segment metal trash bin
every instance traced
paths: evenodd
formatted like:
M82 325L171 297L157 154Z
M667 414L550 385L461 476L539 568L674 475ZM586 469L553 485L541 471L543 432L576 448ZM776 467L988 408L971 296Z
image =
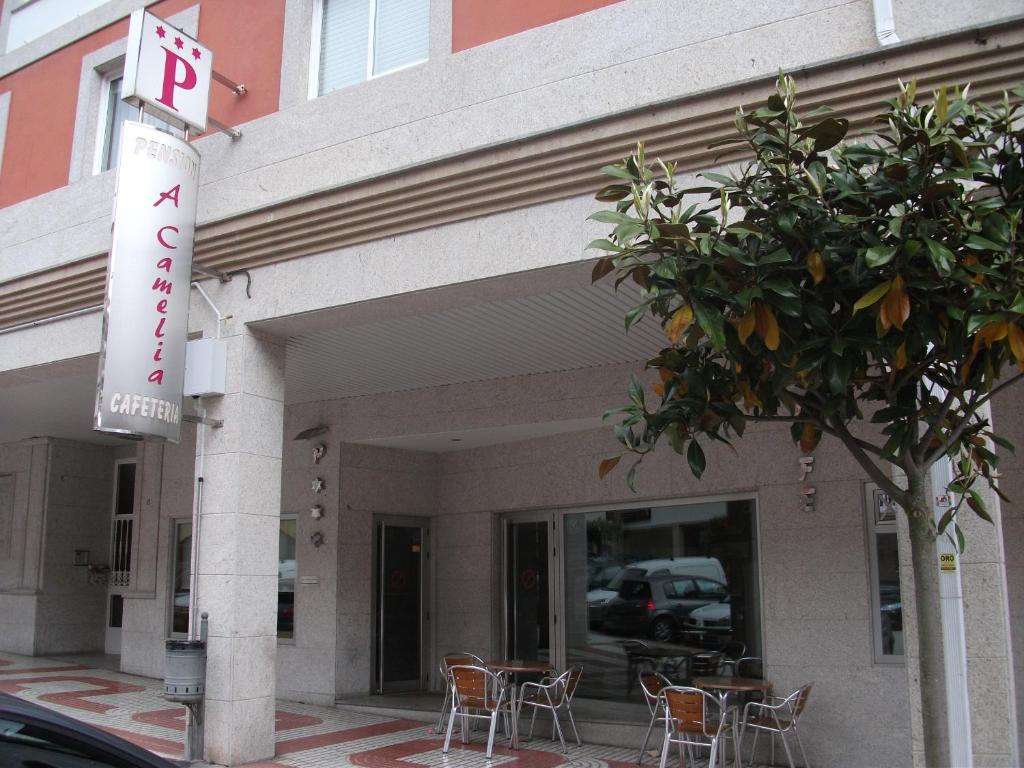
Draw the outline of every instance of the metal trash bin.
M165 684L164 697L170 701L188 704L195 704L202 701L205 691L206 651L206 642L202 640L166 640Z

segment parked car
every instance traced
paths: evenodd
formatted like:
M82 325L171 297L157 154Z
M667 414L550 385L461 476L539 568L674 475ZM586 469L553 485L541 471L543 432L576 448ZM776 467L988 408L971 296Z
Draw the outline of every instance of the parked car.
M727 586L720 581L700 577L672 575L649 576L636 578L629 575L627 570L616 596L608 601L605 607L603 620L605 629L634 636L649 636L658 641L669 641L683 628L683 624L692 611L712 603L720 603L728 594Z
M0 694L0 766L15 768L183 768L188 762L172 762L105 731L29 701L6 694Z
M730 599L727 595L722 601L705 605L693 610L683 622L684 637L692 634L696 642L703 644L715 644L729 638L732 634L732 608Z
M700 576L726 583L725 573L720 561L716 558L710 557L689 556L687 557L654 559L634 562L626 566L607 566L588 585L587 599L589 624L594 630L601 627L608 602L617 596L624 579L633 579L661 575L675 575Z

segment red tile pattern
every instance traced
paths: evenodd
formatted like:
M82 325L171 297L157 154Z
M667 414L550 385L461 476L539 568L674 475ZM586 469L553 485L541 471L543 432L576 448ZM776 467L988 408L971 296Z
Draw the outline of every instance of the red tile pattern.
M128 684L95 677L80 675L50 675L52 676L30 677L0 680L0 692L15 694L34 684L61 682L71 682L95 686L93 690L41 694L38 699L65 706L102 714L116 707L88 700L93 697L145 691L143 686Z
M412 729L417 729L425 727L423 723L404 720L394 720L381 723L284 740L277 741L276 757L295 752L319 748Z

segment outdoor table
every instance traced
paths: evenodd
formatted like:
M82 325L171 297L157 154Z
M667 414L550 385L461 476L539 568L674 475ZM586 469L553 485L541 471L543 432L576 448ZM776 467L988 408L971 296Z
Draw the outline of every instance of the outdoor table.
M771 682L763 679L745 677L719 676L693 678L693 685L697 687L721 691L728 693L733 692L767 692L771 687Z
M485 661L485 667L493 671L505 673L509 675L510 704L512 713L512 749L519 749L518 724L517 687L515 675L521 673L544 674L550 672L553 668L551 664L547 662L536 660L508 659L494 659Z

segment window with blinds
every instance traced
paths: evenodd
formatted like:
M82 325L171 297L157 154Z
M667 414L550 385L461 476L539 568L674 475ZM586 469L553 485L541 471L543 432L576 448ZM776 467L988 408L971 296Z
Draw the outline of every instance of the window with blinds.
M317 94L321 95L427 59L428 53L429 0L321 0L322 10L320 16Z

